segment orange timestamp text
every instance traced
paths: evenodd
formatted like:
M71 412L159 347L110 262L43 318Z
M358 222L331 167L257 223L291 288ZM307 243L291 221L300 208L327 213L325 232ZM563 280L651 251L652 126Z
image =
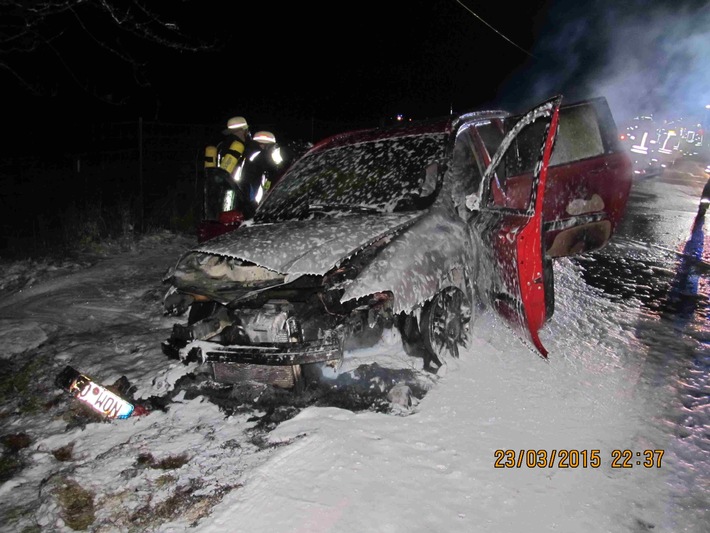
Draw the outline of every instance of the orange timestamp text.
M494 468L599 468L603 463L601 450L595 449L553 449L549 450L541 449L496 449L494 453ZM629 449L616 449L611 451L609 458L611 468L631 468L635 467L654 468L661 468L664 449L649 449L637 451Z

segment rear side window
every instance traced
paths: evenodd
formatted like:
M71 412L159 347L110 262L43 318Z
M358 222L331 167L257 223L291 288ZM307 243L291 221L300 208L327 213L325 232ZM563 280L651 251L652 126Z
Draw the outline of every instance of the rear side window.
M560 110L559 129L551 159L550 166L557 166L603 155L618 150L616 128L605 100L601 98L582 103L564 106ZM540 123L533 123L519 134L505 163L509 175L518 175L532 172L539 155L539 141L544 125ZM506 119L506 129L512 128L520 117L511 117Z
M588 106L576 106L571 108L561 108L560 113L559 129L550 163L551 167L597 156L604 154L604 148L597 118L594 109Z

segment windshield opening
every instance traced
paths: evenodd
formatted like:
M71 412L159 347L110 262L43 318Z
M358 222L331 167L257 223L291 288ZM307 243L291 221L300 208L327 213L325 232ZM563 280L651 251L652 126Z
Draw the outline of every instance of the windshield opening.
M321 211L328 210L349 212L356 211L367 211L388 213L421 209L421 199L418 194L428 166L433 162L443 160L446 134L424 134L376 140L328 149L305 156L294 164L260 206L255 217L258 222L270 222L307 217L314 210Z

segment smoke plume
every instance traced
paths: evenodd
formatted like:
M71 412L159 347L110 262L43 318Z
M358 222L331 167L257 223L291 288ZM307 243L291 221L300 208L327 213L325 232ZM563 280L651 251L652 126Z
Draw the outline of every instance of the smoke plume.
M568 8L559 3L552 5L534 50L535 58L512 77L503 92L503 100L516 106L529 106L554 94L563 94L567 102L597 96L607 97L617 122L624 122L641 114L651 114L657 119L695 118L707 123L710 113L704 106L710 104L710 3L688 0L670 3L639 1L617 2L610 0L596 0Z

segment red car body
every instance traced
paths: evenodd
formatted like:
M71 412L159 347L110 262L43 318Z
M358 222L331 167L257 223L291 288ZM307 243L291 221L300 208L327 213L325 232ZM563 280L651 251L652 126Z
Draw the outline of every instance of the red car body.
M458 346L466 342L467 323L482 305L493 308L544 356L548 355L538 333L554 312L553 259L597 250L608 242L623 217L632 182L631 163L621 145L607 101L602 98L562 106L558 96L517 117L503 111L475 112L398 126L348 132L321 141L293 164L261 204L251 222L201 244L181 258L166 280L193 305L187 326L178 327L163 346L167 355L213 364L216 378L243 374L256 368L271 376L275 367L287 368L279 379L290 379L312 366L335 365L342 359L351 339L374 328L398 326L404 339L421 339L428 354L423 364L441 366L445 356L458 356Z

